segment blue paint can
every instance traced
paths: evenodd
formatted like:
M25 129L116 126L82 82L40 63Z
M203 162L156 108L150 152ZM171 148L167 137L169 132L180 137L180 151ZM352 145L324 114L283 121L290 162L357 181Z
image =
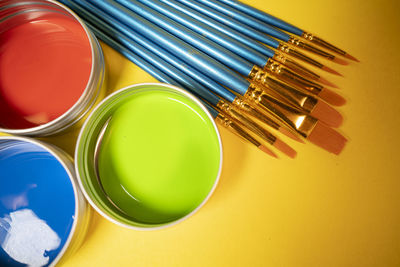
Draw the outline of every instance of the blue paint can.
M88 207L77 185L72 161L66 153L51 145L28 138L16 137L0 137L0 266L53 266L72 253L80 246L86 231L90 216Z

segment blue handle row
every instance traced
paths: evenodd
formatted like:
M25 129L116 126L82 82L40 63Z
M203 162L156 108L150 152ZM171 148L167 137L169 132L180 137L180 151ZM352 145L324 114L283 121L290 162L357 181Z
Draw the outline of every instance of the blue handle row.
M231 70L219 62L201 52L172 35L165 32L152 24L148 21L140 17L134 13L118 4L108 0L95 0L91 2L134 30L143 36L163 47L170 52L178 56L184 61L198 70L207 76L227 87L242 95L246 92L250 84L247 80Z
M272 25L281 29L297 35L300 36L302 35L304 31L297 27L284 21L269 14L259 10L255 8L245 4L237 0L217 0L219 1L226 4L255 18L268 24Z
M263 67L267 64L268 58L259 52L247 46L233 38L201 22L196 20L189 16L159 1L151 0L138 0L138 1L152 9L166 16L176 22L195 32L200 35L205 37L214 42L247 60L252 63L261 67Z
M176 81L157 69L147 62L131 52L123 46L101 31L94 26L88 21L84 20L89 29L101 40L106 44L124 56L132 62L148 73L159 81L165 83L172 84L177 83ZM64 0L58 0L68 6L76 12L76 9Z
M115 0L120 4L149 21L179 38L217 60L232 69L245 76L249 75L254 65L246 60L228 50L200 35L182 26L174 21L163 15L134 0Z
M164 61L170 64L180 71L203 85L198 89L202 91L202 87L205 87L231 103L236 97L234 94L219 84L192 67L188 65L175 56L166 51L161 47L136 33L125 25L119 22L114 18L96 7L80 0L79 4L83 7L77 5L73 5L74 11L76 12L94 25L96 25L113 36L124 37L146 49L153 54L160 57ZM204 96L203 97L214 104L216 104L213 98L208 98Z
M86 21L85 22L93 33L100 39L105 43L119 52L135 64L147 72L159 81L162 82L182 87L182 84L178 82L150 64L143 60L139 57L129 51L129 50L122 46L97 28ZM199 99L208 110L214 119L219 115L218 111L203 100ZM65 0L60 0L60 2L65 2Z
M181 3L221 23L251 38L274 48L278 48L280 42L266 34L238 21L232 19L232 18L196 1L188 0L176 0Z
M192 91L196 91L198 95L203 98L215 105L220 101L219 97L218 97L205 88L195 80L185 74L181 74L179 70L156 55L150 52L150 51L135 43L118 32L112 27L107 23L90 13L81 8L77 5L71 4L70 6L74 8L77 13L85 18L85 20L94 25L107 35L112 37L122 45L141 58L145 60L153 66L157 68L170 77L178 82L186 88ZM80 1L81 5L86 2Z
M231 28L218 21L207 16L189 7L182 4L175 0L159 0L168 5L172 8L186 15L193 20L197 20L197 22L201 22L210 27L220 32L225 34L230 37L253 49L266 56L271 58L274 56L275 52L271 49L238 31Z
M123 55L158 80L162 82L180 86L180 87L184 87L191 83L192 80L185 74L177 72L177 74L181 76L181 79L176 79L172 78L153 65L144 60L139 56L133 53L124 46L119 43L108 36L104 31L108 32L112 36L119 35L117 31L108 31L107 28L102 27L106 25L100 19L82 7L70 1L64 0L60 0L65 4L75 11L78 14L85 17L85 22L96 36L108 45ZM219 98L207 91L207 89L195 85L187 87L191 92L205 99L215 105L219 102ZM208 104L202 101L206 106L213 117L216 118L218 112ZM98 9L92 6L86 6L93 12L104 19L108 19L104 15L109 15L98 13ZM80 4L84 6L85 2L80 1ZM119 39L125 39L121 35ZM96 27L92 25L96 25Z
M206 5L211 8L217 11L230 17L235 21L239 21L259 31L267 34L278 39L286 42L289 40L290 36L282 31L279 30L273 27L268 24L258 20L252 17L227 5L222 3L215 0L197 0L195 1Z

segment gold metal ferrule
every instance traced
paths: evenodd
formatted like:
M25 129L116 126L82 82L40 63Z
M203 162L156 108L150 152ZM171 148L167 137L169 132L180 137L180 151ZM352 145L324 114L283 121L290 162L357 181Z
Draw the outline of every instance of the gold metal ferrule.
M320 75L317 74L313 72L305 67L301 65L295 61L287 57L283 54L277 51L276 51L273 57L273 59L281 63L289 68L294 71L298 73L314 80L316 80L320 79Z
M271 73L275 76L279 78L284 81L304 89L316 95L317 95L321 92L324 87L321 85L317 83L311 81L297 74L278 62L272 59L268 59L268 61L264 68L264 70L265 70Z
M293 106L301 109L307 112L311 112L314 108L318 101L316 98L299 90L280 81L266 74L266 72L262 71L259 67L255 66L248 77L254 82L263 85L263 87L259 86L259 88L264 90L264 93L274 96L276 98L280 99Z
M251 143L258 147L262 144L258 142L258 141L249 134L241 127L239 125L223 114L219 113L215 120L218 123L232 132L238 136Z
M292 35L288 41L288 43L301 48L305 50L323 57L330 60L334 60L335 58L335 56L320 49L301 40L300 39L293 36Z
M246 101L244 101L241 97L237 96L232 103L233 106L237 109L244 112L246 114L251 116L255 118L261 122L269 126L274 129L278 130L281 126L272 119L252 106Z
M302 37L307 40L319 46L334 52L340 54L340 55L344 55L348 54L346 52L331 44L316 36L311 33L305 32L303 32Z
M258 86L252 83L249 87L244 97L250 102L260 106L267 112L268 112L274 116L283 123L289 127L294 130L302 136L306 138L312 131L318 121L317 119L297 109L290 106L267 94Z
M277 50L294 57L312 65L319 68L323 68L324 66L324 65L313 59L298 51L287 44L282 42L281 42L278 47Z
M276 139L276 137L249 118L243 115L239 112L230 104L229 103L224 101L225 100L220 100L218 104L217 103L217 107L221 112L226 114L235 120L239 121L242 124L248 129L260 137L265 141L271 145L275 143Z

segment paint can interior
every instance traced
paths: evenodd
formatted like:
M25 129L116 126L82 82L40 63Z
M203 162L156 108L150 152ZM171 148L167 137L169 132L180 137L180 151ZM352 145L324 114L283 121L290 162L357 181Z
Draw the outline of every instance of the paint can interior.
M91 112L82 129L77 144L75 158L75 166L79 183L84 194L93 207L106 218L115 223L129 228L140 229L154 229L171 225L183 220L195 213L210 197L218 182L222 165L222 147L220 135L212 117L198 99L182 89L171 85L155 83L156 84L140 84L129 86L116 92L105 99Z
M86 232L90 217L90 211L76 181L73 164L68 155L51 145L28 138L22 137L0 137L0 266L53 266L73 253L81 244Z
M94 103L102 85L104 74L104 61L101 48L95 37L72 11L58 2L41 0L29 1L4 0L0 2L0 131L13 134L39 136L50 135L60 132L81 119L88 111Z

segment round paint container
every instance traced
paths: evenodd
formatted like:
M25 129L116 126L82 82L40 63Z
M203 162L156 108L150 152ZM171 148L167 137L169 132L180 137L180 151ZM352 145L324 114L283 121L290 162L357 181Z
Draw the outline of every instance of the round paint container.
M103 216L113 222L129 228L142 229L154 229L174 224L192 215L205 203L215 189L220 175L222 163L222 148L220 136L212 117L198 99L180 88L166 84L150 83L129 86L114 93L102 101L89 116L82 129L77 144L75 158L75 166L79 183L88 201Z
M90 211L76 181L73 162L66 153L53 146L32 139L20 137L0 137L0 266L53 266L61 260L66 258L78 248L83 241L90 218Z
M4 0L0 2L0 131L12 134L38 136L52 135L65 129L80 120L88 111L94 103L99 93L104 77L104 60L100 45L94 36L77 16L69 9L58 2L41 0L29 1Z

